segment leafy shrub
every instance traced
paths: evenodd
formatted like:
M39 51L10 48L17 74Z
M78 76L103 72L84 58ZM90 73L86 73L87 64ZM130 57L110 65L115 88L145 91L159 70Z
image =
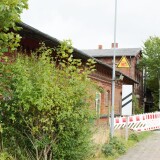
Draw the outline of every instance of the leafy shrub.
M139 142L139 138L137 134L136 133L132 133L130 134L128 139L131 140L138 142Z
M139 102L136 96L136 95L133 94L133 104L134 110L134 114L142 114L144 112L143 107L139 106Z
M6 152L1 152L0 155L0 160L14 160L13 157L12 157Z
M113 145L109 144L111 143L107 144L107 143L103 145L102 148L102 152L107 156L113 156L115 153L115 149L114 151Z
M113 146L117 153L118 152L120 154L124 154L126 151L125 145L121 142L123 141L121 141L116 137L115 137L111 139L110 144Z
M6 151L12 155L16 157L20 160L26 160L31 159L33 160L34 158L34 154L33 156L32 152L34 149L31 143L30 144L30 140L24 135L23 135L21 131L16 129L16 128L11 126L9 127L5 127L4 126L2 135L3 139L3 143Z
M84 159L90 151L91 141L90 120L92 117L89 102L92 98L90 95L93 87L91 81L87 78L88 76L94 68L94 62L90 59L84 67L80 59L74 59L72 54L73 50L69 42L65 41L56 49L57 55L56 57L51 57L53 50L43 45L38 51L30 56L25 55L17 55L16 59L13 59L12 62L0 63L0 82L1 80L0 91L2 98L0 101L0 112L5 116L0 116L0 120L3 124L3 133L5 141L4 147L10 149L18 159L27 159L28 155L32 156L32 159L42 159L69 160ZM9 142L9 141L11 139L11 146Z
M118 141L117 137L113 137L110 141L110 142L103 145L102 148L102 152L107 156L113 156L117 153L120 154L124 154L126 152L126 148L124 144L119 140Z

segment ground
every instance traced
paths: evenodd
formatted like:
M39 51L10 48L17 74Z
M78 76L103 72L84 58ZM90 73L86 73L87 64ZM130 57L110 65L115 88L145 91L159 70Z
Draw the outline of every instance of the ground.
M127 151L127 153L116 160L139 160L137 159L146 160L160 160L160 131L152 131L155 133L153 134L146 139L140 142L135 146Z

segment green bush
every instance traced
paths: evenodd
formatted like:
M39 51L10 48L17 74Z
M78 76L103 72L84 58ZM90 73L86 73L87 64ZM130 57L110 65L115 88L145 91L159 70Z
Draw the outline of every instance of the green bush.
M92 135L90 129L90 120L93 116L90 107L89 102L92 98L91 95L93 86L88 76L94 68L94 62L90 59L84 67L80 59L74 59L72 54L73 50L69 42L65 40L59 47L55 49L57 56L51 59L51 57L53 50L42 45L42 47L35 53L31 54L31 56L17 55L16 59L11 59L12 63L7 61L0 65L0 82L1 80L0 91L2 98L0 101L0 111L4 116L0 116L0 120L3 124L3 137L4 147L11 151L19 160L32 159L39 159L72 160L83 159L88 155L91 148L91 139Z
M107 144L107 143L103 145L102 148L102 152L107 156L112 156L116 153L115 152L113 145L109 144L111 143Z
M14 160L14 158L10 156L7 152L1 152L0 155L0 160Z
M139 142L139 138L137 134L135 133L131 133L129 136L128 140L132 140L138 142Z
M102 152L107 156L113 156L118 153L119 154L124 154L126 152L126 148L124 144L124 143L121 142L117 137L113 137L110 141L110 142L103 145L102 148Z
M132 99L133 103L133 106L134 114L140 114L144 113L144 110L142 106L139 106L139 102L136 96L136 95L133 94L133 101Z
M121 142L123 141L121 141L116 137L115 137L111 139L110 143L119 154L122 154L126 152L126 149L124 143Z

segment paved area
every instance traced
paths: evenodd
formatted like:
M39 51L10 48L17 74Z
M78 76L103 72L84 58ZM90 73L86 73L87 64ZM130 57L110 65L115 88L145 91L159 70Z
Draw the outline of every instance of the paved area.
M160 160L160 131L154 131L154 134L149 137L146 139L140 142L135 146L129 150L126 154L117 159L118 160Z

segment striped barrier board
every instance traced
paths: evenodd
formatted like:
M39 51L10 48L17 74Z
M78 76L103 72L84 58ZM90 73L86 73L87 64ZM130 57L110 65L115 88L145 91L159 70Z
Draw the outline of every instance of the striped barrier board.
M154 113L149 113L136 115L125 117L126 116L120 117L115 117L114 120L114 129L118 129L127 127L126 126L126 122L128 117L128 128L132 130L139 131L146 131L160 129L160 112L156 112Z
M122 115L132 115L132 100L133 86L131 85L122 85Z

